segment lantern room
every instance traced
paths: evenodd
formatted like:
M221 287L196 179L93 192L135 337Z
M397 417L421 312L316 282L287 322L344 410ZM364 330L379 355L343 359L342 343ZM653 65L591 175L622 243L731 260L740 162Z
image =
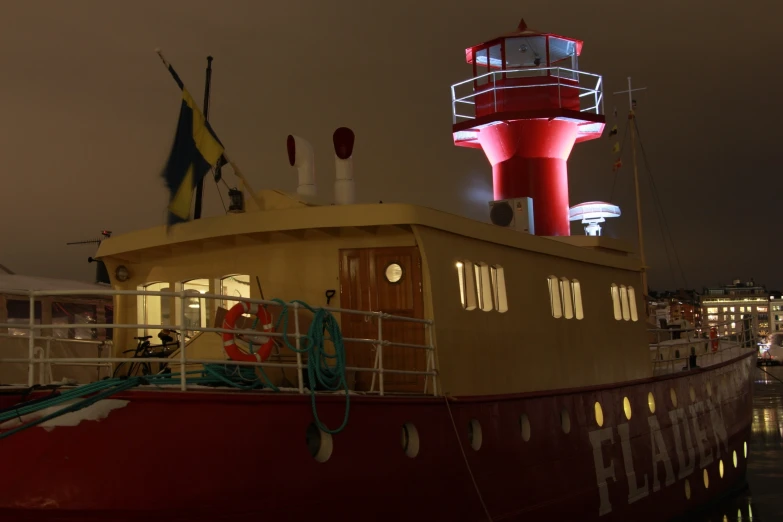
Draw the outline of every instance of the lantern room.
M528 29L523 19L515 33L466 49L466 61L473 66L473 88L476 95L476 117L505 110L529 110L559 107L580 111L578 67L578 57L581 52L582 41Z

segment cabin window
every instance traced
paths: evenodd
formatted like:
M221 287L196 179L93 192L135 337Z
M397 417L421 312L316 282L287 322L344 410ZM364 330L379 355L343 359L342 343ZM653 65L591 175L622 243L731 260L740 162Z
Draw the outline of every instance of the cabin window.
M244 298L250 298L250 275L230 275L222 278L219 281L220 294L226 296L234 296ZM220 301L220 306L225 309L230 309L240 301L225 299Z
M65 302L54 302L52 305L52 325L75 325L71 327L56 328L52 329L51 336L56 338L85 339L97 339L98 335L97 329L86 327L86 325L97 323L97 305L87 303ZM74 327L77 325L85 325L81 327Z
M7 311L7 324L16 324L29 325L30 321L29 300L25 299L18 299L8 298L6 303ZM42 305L41 301L36 300L34 304L34 324L41 324L42 310ZM29 328L8 328L8 334L15 336L29 337ZM34 335L41 336L40 331ZM48 331L43 334L48 336Z
M142 295L138 297L138 316L139 324L146 325L153 325L153 328L142 328L139 333L142 335L150 335L154 337L162 330L155 325L166 325L170 324L170 298L166 296ZM152 292L170 291L170 285L166 282L156 282L140 286L137 290Z
M207 327L209 313L207 308L206 299L199 296L209 292L209 279L194 279L182 282L182 290L188 295L183 299L184 307L186 337L193 337L196 332L194 329Z
M492 287L490 279L490 271L488 265L482 262L474 264L475 279L476 281L476 291L478 298L478 308L484 311L491 311L493 308L493 304Z
M472 262L468 261L460 261L456 263L460 288L460 298L463 309L470 311L476 309L477 303L476 287L474 277L474 267Z
M618 285L613 283L611 286L611 295L613 304L614 316L615 320L622 320L622 315L620 299L620 294Z
M559 318L563 316L562 308L559 284L559 282L556 276L548 276L548 282L550 298L551 312L554 318Z
M580 320L584 318L582 301L581 288L580 282L575 279L571 281L571 287L574 305L574 315L577 320Z
M492 283L494 307L499 313L505 313L508 309L504 270L502 266L498 265L492 266L490 271Z
M624 285L620 285L620 298L622 310L622 319L626 321L630 320L630 313L628 299L628 294L627 289Z
M638 316L635 292L634 288L632 286L628 286L628 296L630 311L630 316L631 320L635 322L638 321Z
M560 295L563 308L563 314L566 319L572 319L574 315L572 295L570 281L564 277L559 281L560 291Z

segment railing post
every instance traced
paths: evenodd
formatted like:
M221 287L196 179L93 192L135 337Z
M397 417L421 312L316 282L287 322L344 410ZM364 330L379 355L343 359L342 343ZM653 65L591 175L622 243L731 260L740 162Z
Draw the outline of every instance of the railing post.
M295 344L297 350L296 355L297 367L298 385L299 393L303 395L304 391L303 380L302 355L300 351L301 347L300 336L300 328L298 312L299 308L299 303L295 302L293 304L294 309L295 335L296 333ZM313 388L312 393L316 393ZM310 383L311 387L315 384Z
M384 383L383 360L383 341L382 328L383 312L378 312L378 343L377 352L379 375L379 392L380 396L384 396Z
M34 334L35 316L35 298L34 291L29 291L29 319L28 360L29 358L28 367L28 386L31 387L34 385L34 366L33 362L34 358L35 338Z
M187 390L186 373L186 356L185 352L186 348L185 321L186 321L185 310L186 303L185 300L185 290L179 292L180 310L179 316L180 346L180 384L182 392Z

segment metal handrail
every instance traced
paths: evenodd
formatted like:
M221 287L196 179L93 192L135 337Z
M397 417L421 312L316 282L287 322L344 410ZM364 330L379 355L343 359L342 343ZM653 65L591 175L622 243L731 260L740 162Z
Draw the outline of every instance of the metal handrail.
M28 340L28 356L24 358L0 358L0 363L28 363L28 386L35 385L34 364L80 365L93 364L99 367L131 361L175 364L174 360L148 357L129 358L119 357L89 357L51 358L48 348L44 357L36 357L36 343L40 341L65 340L39 334L44 331L64 327L60 324L35 324L35 308L36 296L86 295L174 297L179 300L179 316L177 325L157 324L87 324L83 326L92 329L146 329L169 328L180 332L179 346L180 388L185 392L188 388L186 377L186 366L196 364L227 364L226 359L191 359L187 357L187 339L184 331L195 332L228 333L279 338L284 337L293 338L298 351L301 346L301 338L307 335L301 333L299 312L303 305L295 301L282 303L275 301L206 293L200 293L198 298L222 301L240 302L293 309L294 333L261 332L252 330L186 326L186 299L193 297L190 291L108 290L9 291L5 293L29 297L30 307L28 323L1 323L0 328L12 328L29 331ZM432 382L431 394L437 397L437 371L434 354L433 320L398 316L379 311L366 311L332 307L319 307L331 313L359 315L378 318L378 335L377 339L343 338L344 342L373 345L377 351L373 368L347 367L347 371L371 372L373 376L370 393L374 392L375 378L378 377L380 395L385 395L384 374L399 374L424 375L424 394L428 393L430 378ZM395 346L407 349L422 349L426 351L426 371L387 369L383 367L383 347ZM396 321L421 324L428 330L427 344L402 343L383 338L383 321ZM298 376L298 392L304 393L302 353L296 351L296 363L250 362L230 361L231 365L265 367L296 368ZM5 334L0 334L7 337L21 337Z
M452 104L452 121L455 125L458 120L470 120L476 117L458 113L457 104L475 105L475 101L470 101L477 96L489 92L493 92L493 110L497 112L497 91L509 89L553 87L558 87L558 108L562 108L561 87L580 90L579 98L593 95L593 105L579 110L586 113L603 114L604 105L602 75L561 67L507 69L492 71L451 85ZM516 77L548 77L557 79L551 83L531 85L497 86L498 75ZM457 89L468 84L472 84L486 78L488 83L482 85L492 85L477 91L474 86L471 94L457 97ZM595 87L591 88L579 85L581 77L590 77L596 79ZM568 79L578 84L563 83L562 79ZM562 74L567 73L574 77L570 78ZM544 71L548 74L540 74Z

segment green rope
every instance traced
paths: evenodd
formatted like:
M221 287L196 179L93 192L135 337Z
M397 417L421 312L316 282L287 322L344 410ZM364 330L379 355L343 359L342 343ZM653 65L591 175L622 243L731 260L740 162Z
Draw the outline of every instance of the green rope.
M345 348L341 331L337 322L333 315L322 308L315 309L301 301L293 301L315 315L306 336L302 338L304 345L298 349L288 339L289 305L280 299L273 299L281 308L281 313L275 325L275 331L282 322L283 327L282 334L283 341L288 348L294 352L307 354L307 365L308 377L311 390L311 401L313 417L318 428L327 433L334 434L338 433L344 429L348 422L350 407L350 396L345 374L346 362ZM346 398L344 418L342 423L337 429L330 429L321 422L317 410L315 389L319 384L328 391L336 391L344 388ZM325 341L330 341L334 347L335 355L330 355L325 351ZM333 365L327 364L331 361L335 361Z

